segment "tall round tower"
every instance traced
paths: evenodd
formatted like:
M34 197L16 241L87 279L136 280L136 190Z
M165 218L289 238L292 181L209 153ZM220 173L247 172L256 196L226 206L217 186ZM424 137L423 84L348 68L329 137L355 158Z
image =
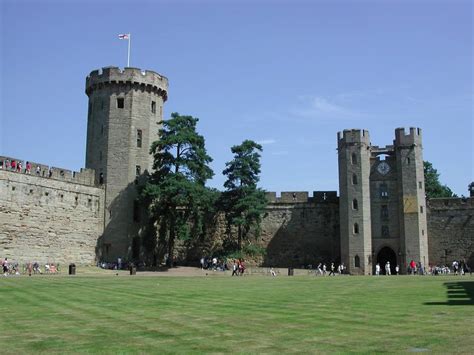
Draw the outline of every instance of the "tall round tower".
M163 104L167 100L168 82L167 78L153 71L145 71L135 68L120 69L116 67L109 67L90 72L86 80L86 93L89 98L86 157L86 168L96 169L96 181L105 185L105 200L104 233L98 245L101 259L114 260L118 257L124 258L130 255L131 240L138 234L139 227L134 204L137 195L134 181L141 174L152 169L153 157L148 153L152 142L158 139L159 124L163 116Z

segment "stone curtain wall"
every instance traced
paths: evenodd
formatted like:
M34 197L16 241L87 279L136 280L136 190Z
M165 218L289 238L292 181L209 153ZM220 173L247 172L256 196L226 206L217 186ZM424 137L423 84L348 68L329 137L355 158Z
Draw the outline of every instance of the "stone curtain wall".
M314 268L319 262L324 262L329 266L331 262L340 262L339 209L338 200L330 201L298 203L299 202L287 203L282 202L269 204L262 223L261 244L267 248L263 263L264 266L285 267L306 267L312 264Z
M453 260L465 260L469 263L471 267L474 267L474 198L449 198L444 199L431 199L427 201L428 211L428 235L429 257L431 265L439 265L446 264L451 267Z
M0 170L0 257L23 263L30 261L37 261L41 263L51 262L65 264L73 262L79 264L94 264L96 257L96 249L97 241L103 230L103 214L104 198L103 189L86 184L80 184L52 178L36 177L34 172L30 175L8 171Z

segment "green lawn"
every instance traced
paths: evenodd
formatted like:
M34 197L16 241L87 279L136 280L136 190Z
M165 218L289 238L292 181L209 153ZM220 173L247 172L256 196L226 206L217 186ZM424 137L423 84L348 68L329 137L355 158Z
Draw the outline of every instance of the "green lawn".
M472 353L474 349L474 277L409 277L342 277L280 276L276 278L262 276L234 277L210 277L98 276L67 276L1 277L0 282L0 348L2 353L76 352L127 353L237 353L400 352Z

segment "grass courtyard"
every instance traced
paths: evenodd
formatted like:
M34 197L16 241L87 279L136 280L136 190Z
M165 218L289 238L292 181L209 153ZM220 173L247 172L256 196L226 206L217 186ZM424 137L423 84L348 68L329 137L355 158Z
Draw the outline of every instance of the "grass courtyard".
M109 275L98 274L89 276L65 276L1 277L0 282L0 314L1 318L0 347L2 353L69 353L73 352L104 353L234 353L402 352L469 353L474 352L474 277L467 276L423 277L349 277L279 276L275 278L262 276L234 277L176 277Z

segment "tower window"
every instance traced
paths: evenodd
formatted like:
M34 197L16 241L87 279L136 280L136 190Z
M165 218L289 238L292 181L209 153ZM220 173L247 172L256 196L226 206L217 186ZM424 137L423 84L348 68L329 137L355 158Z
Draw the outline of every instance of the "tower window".
M104 126L102 123L101 128L101 135L103 135L104 131Z
M358 210L358 203L357 199L354 199L352 202L352 206L353 210Z
M381 208L381 218L384 219L388 219L389 215L388 206L386 205L382 205Z
M353 185L357 185L358 183L357 175L355 174L353 174L352 179L352 183Z
M160 117L164 116L163 115L163 108L164 107L160 106Z
M142 146L142 130L137 130L137 147L141 148Z
M410 159L408 156L406 160L407 161L407 165L410 165Z
M99 160L102 161L103 157L102 151L100 151L99 154Z
M124 108L124 98L117 98L117 108L122 109Z
M389 230L388 226L384 225L381 227L381 231L382 237L387 238L389 237Z
M420 213L423 213L423 206L420 206Z
M357 155L354 153L352 153L351 158L351 163L353 164L357 164Z
M419 189L422 189L422 181L419 181L418 183Z
M387 184L381 184L379 188L380 193L380 197L385 198L389 197L388 196L388 188Z
M354 223L353 228L353 233L355 234L359 234L359 227L358 223Z
M152 113L156 113L156 103L157 102L153 101L151 103L151 111Z
M141 167L138 165L136 165L136 176L140 176L141 174Z
M357 254L354 258L354 266L359 268L360 266L360 258Z

